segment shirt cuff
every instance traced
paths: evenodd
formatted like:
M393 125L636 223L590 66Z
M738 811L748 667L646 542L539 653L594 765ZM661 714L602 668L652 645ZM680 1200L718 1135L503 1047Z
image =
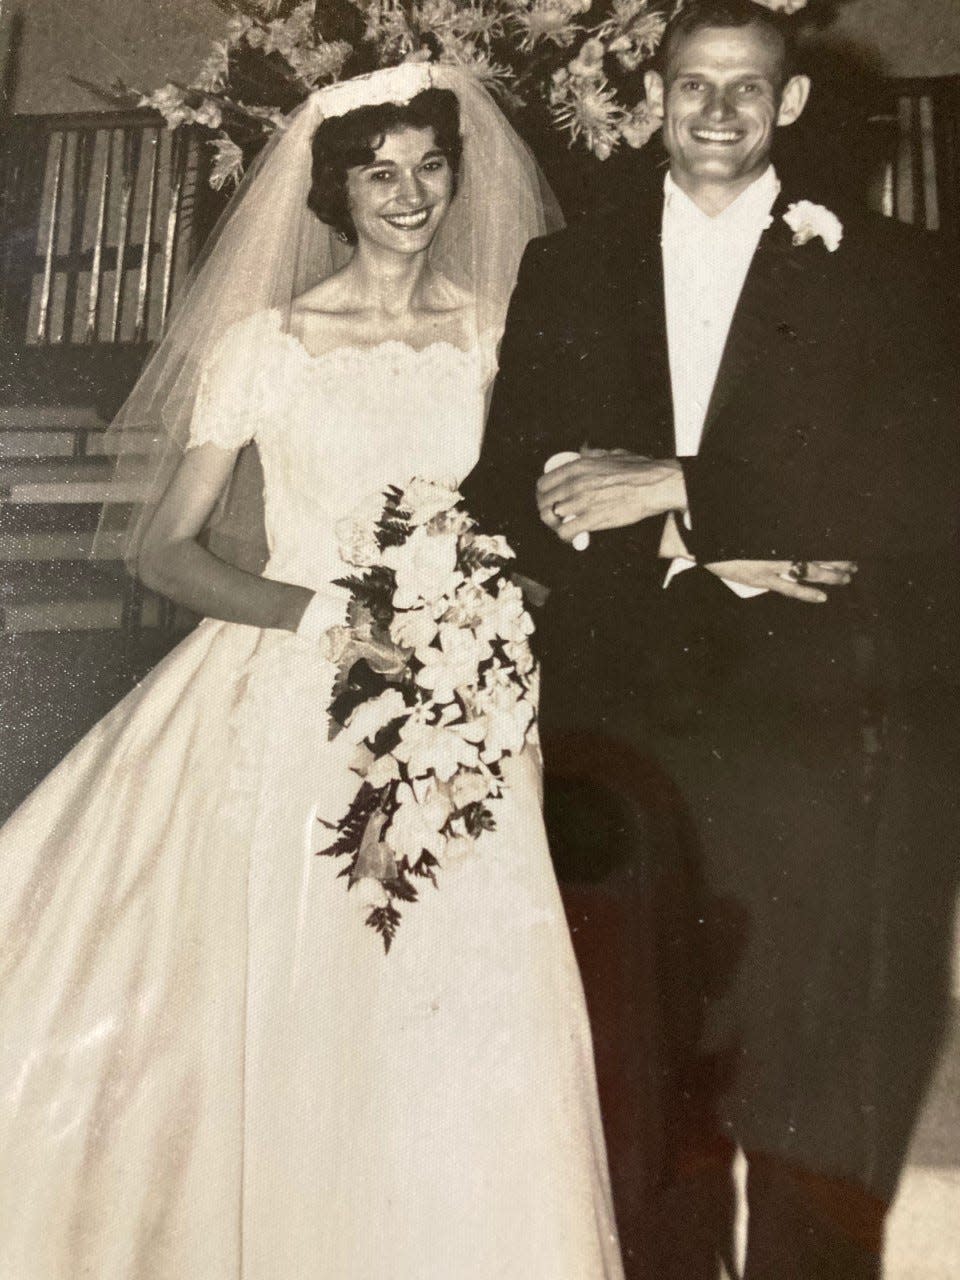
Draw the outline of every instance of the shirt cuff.
M697 562L691 558L678 558L672 560L669 566L662 585L663 590L667 589L677 575L696 566ZM755 587L729 580L725 578L720 578L724 585L742 599L747 599L767 593L768 589ZM682 521L684 528L691 532L693 527L689 508L682 513Z
M724 578L720 578L724 585L742 599L747 599L767 593L768 589L755 587ZM684 558L674 558L669 566L662 585L663 590L668 588L670 584L677 575L696 566L696 561Z

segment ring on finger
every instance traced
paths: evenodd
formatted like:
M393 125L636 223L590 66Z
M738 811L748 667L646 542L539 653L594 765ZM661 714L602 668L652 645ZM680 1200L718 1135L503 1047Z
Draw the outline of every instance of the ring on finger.
M555 501L551 505L551 509L552 513L556 519L560 520L564 519L558 510L559 503Z
M786 575L791 580L799 583L803 582L808 578L809 570L809 565L807 561L803 560L794 560L791 563Z

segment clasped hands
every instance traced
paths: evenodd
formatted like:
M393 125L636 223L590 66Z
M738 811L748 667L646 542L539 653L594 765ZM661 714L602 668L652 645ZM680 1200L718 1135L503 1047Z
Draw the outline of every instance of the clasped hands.
M655 460L621 450L612 451L583 449L580 458L543 475L537 483L537 501L541 520L568 544L580 533L623 527L669 512L684 513L688 506L682 466L677 459ZM820 587L848 585L857 567L852 561L806 561L803 580L797 580L793 562L776 560L737 560L711 563L702 566L724 580L771 591L808 603L824 603L829 597ZM665 537L660 555L690 557L672 521L667 529L675 545Z

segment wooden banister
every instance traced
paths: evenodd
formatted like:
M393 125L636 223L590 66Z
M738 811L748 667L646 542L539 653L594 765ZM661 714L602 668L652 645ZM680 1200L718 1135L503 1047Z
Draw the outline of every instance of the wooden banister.
M885 214L960 241L960 76L888 80L869 123L881 143L884 168L878 188L879 209Z
M0 141L0 294L4 315L4 337L16 347L121 344L149 345L159 337L186 271L213 222L219 200L206 183L210 159L202 131L187 129L170 132L154 111L116 111L48 116L14 116L6 122Z

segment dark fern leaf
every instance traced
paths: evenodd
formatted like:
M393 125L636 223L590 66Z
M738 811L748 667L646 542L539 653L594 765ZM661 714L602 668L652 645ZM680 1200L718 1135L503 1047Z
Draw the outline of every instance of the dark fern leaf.
M392 599L395 590L396 582L394 572L385 566L373 566L361 575L354 574L335 580L335 584L347 588L359 604L369 609L375 623L387 629L393 616Z
M385 565L376 565L365 569L362 574L352 573L335 580L335 585L346 586L362 604L365 596L373 594L392 596L396 585L394 572Z
M495 569L498 573L502 573L507 561L502 557L493 553L484 551L472 544L461 545L459 556L460 567L466 572L483 568ZM491 589L488 584L487 589Z
M384 516L377 526L375 537L379 547L382 551L391 546L401 546L407 541L412 531L412 526L402 518Z
M389 485L384 492L385 502L385 509L388 511L394 511L401 510L400 502L403 496L403 491L399 486L393 485Z
M346 815L338 825L339 836L328 847L317 851L318 856L338 857L347 854L354 854L358 851L369 818L381 805L384 797L382 788L375 788L365 781L359 789L350 806Z
M409 869L411 875L430 880L435 888L438 884L435 869L439 864L437 859L425 849L418 860Z
M401 869L398 875L382 882L383 886L391 897L407 902L415 902L418 898L417 888L408 881L404 873Z
M386 906L373 908L366 920L366 924L380 934L383 940L385 953L389 951L401 918L400 912L389 902Z

